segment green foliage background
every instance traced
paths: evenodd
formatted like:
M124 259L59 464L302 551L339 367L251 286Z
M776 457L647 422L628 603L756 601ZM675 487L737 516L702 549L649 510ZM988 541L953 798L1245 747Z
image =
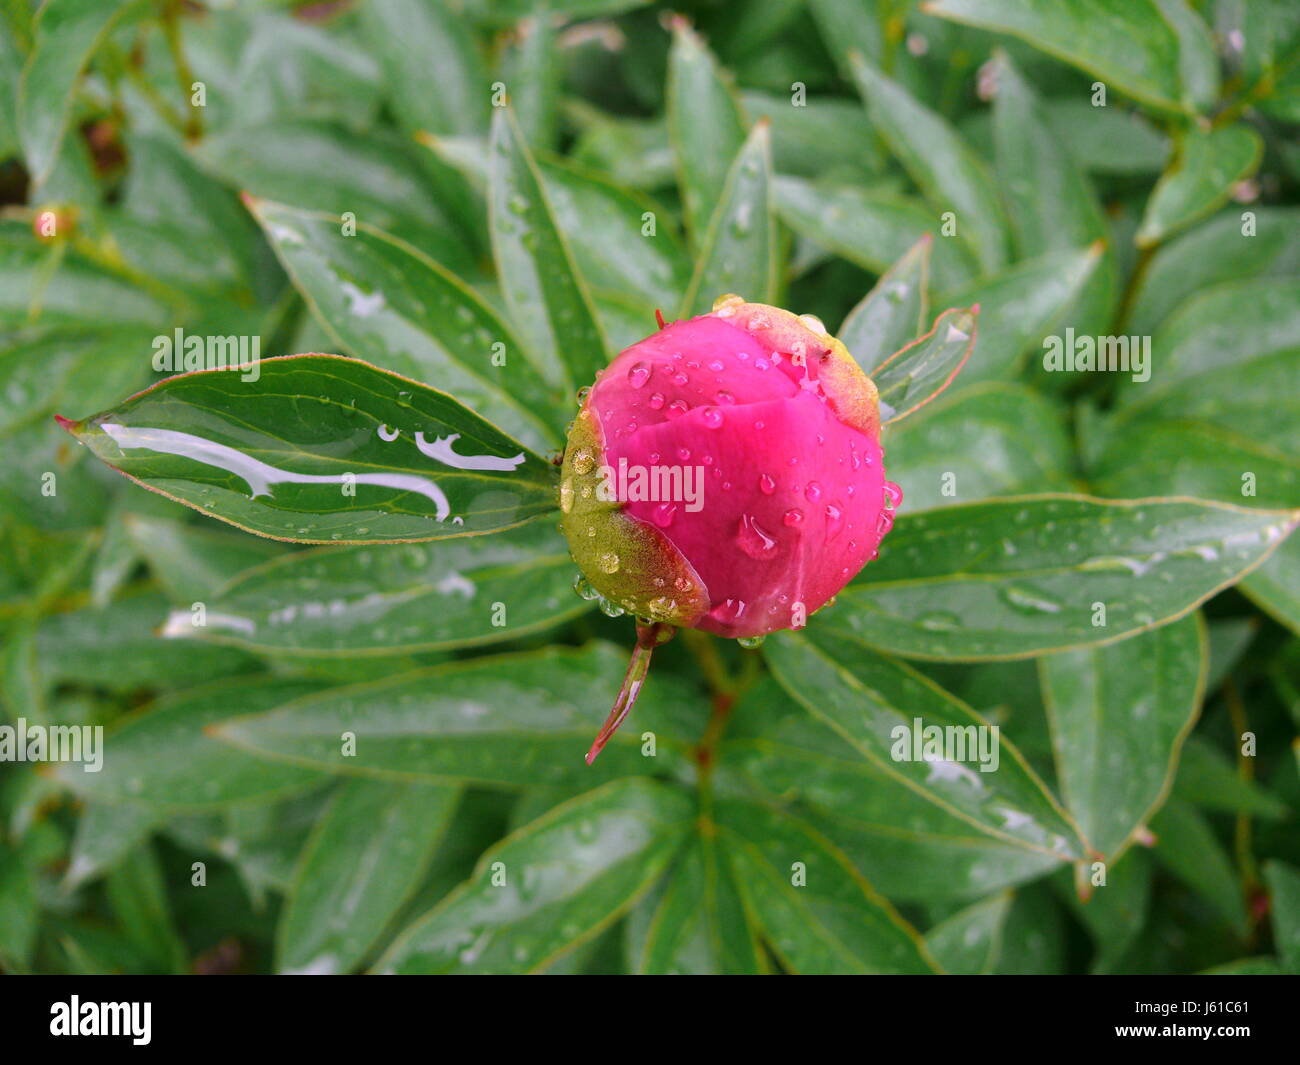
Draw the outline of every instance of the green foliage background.
M0 0L0 691L7 722L105 725L105 769L0 763L0 962L7 971L1096 972L1300 972L1300 668L1300 491L1300 12L1285 0L932 0L747 0L662 6L623 0L362 0L334 3ZM688 633L660 649L641 705L593 769L581 762L625 666L632 626L581 600L551 512L505 532L432 543L309 548L249 536L118 478L51 421L106 410L153 381L152 338L173 333L259 336L263 355L338 351L454 394L465 407L419 392L436 424L471 431L481 414L540 460L518 474L545 504L574 389L664 314L696 313L726 290L823 318L870 371L948 308L980 304L978 341L955 385L887 433L888 466L906 501L880 558L802 632L776 635L759 652ZM1002 767L986 776L890 760L889 727L913 719L1001 726ZM1152 377L1042 370L1042 338L1065 331L1152 337ZM196 473L142 458L134 474L194 501L226 498ZM384 616L311 610L377 592L403 604ZM194 602L216 617L258 619L254 636L220 624L184 631ZM302 395L268 411L289 447ZM171 386L182 417L200 417L193 387ZM484 371L494 341L513 353L506 374ZM297 538L332 539L313 519ZM354 520L332 538L365 541Z

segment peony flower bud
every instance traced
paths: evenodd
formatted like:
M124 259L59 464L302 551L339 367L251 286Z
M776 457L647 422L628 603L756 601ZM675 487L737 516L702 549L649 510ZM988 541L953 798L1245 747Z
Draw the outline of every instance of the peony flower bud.
M720 298L709 314L672 323L617 355L586 395L568 436L561 481L562 528L583 576L611 613L626 611L644 619L632 670L643 680L650 651L670 627L691 627L747 641L783 628L799 628L872 558L890 527L901 492L884 477L876 387L819 320L730 295Z

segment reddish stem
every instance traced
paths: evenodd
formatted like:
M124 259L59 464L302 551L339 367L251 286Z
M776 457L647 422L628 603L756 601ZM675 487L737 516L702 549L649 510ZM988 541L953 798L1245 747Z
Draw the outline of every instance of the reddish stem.
M595 739L585 759L590 766L630 712L647 677L653 651L656 645L668 639L674 631L671 626L661 623L644 624L637 622L637 640L622 685L610 713Z

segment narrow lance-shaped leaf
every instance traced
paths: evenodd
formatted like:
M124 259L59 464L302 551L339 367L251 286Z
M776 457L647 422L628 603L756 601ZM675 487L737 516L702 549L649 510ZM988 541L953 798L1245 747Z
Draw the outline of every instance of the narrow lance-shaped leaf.
M1264 871L1265 879L1271 893L1271 907L1274 937L1279 955L1289 971L1294 974L1300 974L1300 873L1293 867L1276 860L1266 864Z
M317 689L318 685L298 680L260 680L213 685L173 697L105 732L103 744L103 764L100 772L84 772L80 763L60 764L56 774L63 784L90 801L139 804L167 810L200 809L303 791L322 781L320 774L301 767L264 761L230 749L209 733L217 723L234 715L261 712Z
M349 354L440 388L533 449L555 446L560 419L558 395L544 381L513 332L466 284L414 247L359 221L354 234L344 237L336 216L246 198L281 261L323 326Z
M673 147L687 226L696 246L703 247L713 210L722 197L730 164L746 138L739 103L706 45L682 17L673 21L673 40L669 56L667 88L667 114L669 135Z
M365 545L293 553L241 573L232 583L206 597L201 626L188 606L173 612L162 632L165 636L204 638L265 653L359 655L382 655L480 645L520 637L557 624L591 608L572 591L574 568L562 538L549 524L535 523L493 536L461 538L435 545L407 544L388 548Z
M172 377L91 418L60 423L106 463L146 487L260 536L311 543L417 541L483 533L515 526L554 507L554 472L549 464L444 393L354 359L325 355L299 355Z
M965 373L964 382L1005 378L1019 371L1026 351L1031 351L1078 298L1103 257L1104 245L1099 241L1086 248L1053 251L1031 260L1021 261L995 277L984 279L940 295L941 305L962 305L977 302L981 308L980 339Z
M651 894L629 918L630 931L628 947L632 972L648 974L753 974L765 972L765 962L751 918L746 911L732 870L721 854L717 838L702 833L693 838L664 879L663 888Z
M1037 257L1052 251L1067 251L1108 240L1108 225L1091 185L1029 83L1003 53L996 57L997 92L994 101L994 139L998 172L1010 208L1009 215L1022 257ZM1083 332L1106 332L1118 294L1117 264L1114 250L1107 249L1079 296L1070 323Z
M357 968L418 885L459 799L458 789L418 783L354 780L341 784L301 854L277 935L278 970L325 975L347 972Z
M965 364L975 346L979 304L967 308L946 311L937 318L931 331L897 352L874 370L872 376L878 389L882 424L887 425L901 420L935 398L949 386Z
M487 125L489 78L468 21L445 0L369 0L356 11L375 55L383 66L391 103L399 120L409 131L465 135L480 133Z
M988 833L934 800L933 794L912 789L891 758L887 764L869 758L771 678L748 690L734 715L719 757L720 772L737 775L772 802L798 802L809 820L834 841L873 884L891 900L927 901L981 898L990 891L1036 878L1068 861L1067 855L1027 847L1022 841Z
M847 315L837 335L863 370L870 374L924 331L928 307L929 264L933 245L933 236L926 234L879 278L875 286Z
M914 791L980 831L1009 843L1064 859L1079 857L1085 852L1076 827L1014 747L971 708L908 665L873 652L858 641L813 624L806 632L784 633L770 642L767 658L779 682L793 698L842 737L858 754ZM944 760L932 758L917 727L918 718L921 726L939 726L945 736L961 737L963 747Z
M447 783L465 782L507 787L588 785L677 763L687 743L680 724L674 724L674 707L687 696L666 674L647 685L637 710L639 729L655 733L654 759L643 754L641 733L618 732L593 767L585 765L582 757L609 705L610 687L626 655L606 643L577 649L561 648L450 663L380 681L347 686L283 703L274 709L224 722L213 735L255 755L336 772ZM357 736L356 752L342 752L338 736L346 730Z
M471 878L401 935L376 966L383 973L479 973L536 971L599 933L633 904L661 873L687 834L694 811L688 795L680 789L643 779L618 780L561 805L485 852Z
M777 273L774 218L772 209L770 140L767 122L758 122L731 165L724 189L713 213L682 308L682 316L707 312L719 296L729 293L741 294L750 302L770 302L774 297Z
M78 79L94 53L116 23L143 4L138 0L46 0L35 17L35 41L19 85L17 121L28 169L36 186L42 183L55 163L68 123Z
M1094 0L926 0L923 6L927 13L996 31L1009 33L1061 60L1079 67L1136 100L1170 111L1182 110L1182 89L1179 70L1179 43L1172 26L1162 17L1154 0L1136 0L1106 5L1104 17L1098 17Z
M505 302L516 327L528 342L549 383L568 393L593 381L612 354L566 240L556 222L535 163L508 108L500 108L494 116L489 144L489 220L493 250Z
M1095 850L1112 862L1165 798L1172 781L1181 743L1194 722L1201 699L1205 665L1204 628L1199 616L1194 614L1159 629L1109 645L1045 656L1039 660L1044 700L1052 730L1058 777L1066 804Z
M877 561L869 565L815 624L852 635L877 648L910 657L967 660L1032 657L1041 653L1115 641L1176 619L1261 564L1300 521L1300 512L1250 509L1178 498L1111 501L1071 495L1039 495L960 505L900 517Z
M800 819L759 803L731 800L718 804L719 843L749 910L755 915L765 939L787 967L797 973L929 973L938 970L919 935L872 887L828 838Z
M893 152L937 210L954 213L959 237L973 250L985 272L997 271L1006 261L1005 222L995 186L983 163L943 118L916 100L907 90L858 57L853 61L853 75L874 122Z
M1152 192L1135 239L1140 248L1151 246L1208 214L1226 201L1237 183L1255 171L1262 157L1264 143L1254 130L1243 124L1234 124L1207 132L1189 131L1184 134L1176 160L1161 178Z
M960 975L980 975L992 973L999 957L1004 926L1012 900L1011 892L1001 892L952 915L926 933L927 947L948 973Z

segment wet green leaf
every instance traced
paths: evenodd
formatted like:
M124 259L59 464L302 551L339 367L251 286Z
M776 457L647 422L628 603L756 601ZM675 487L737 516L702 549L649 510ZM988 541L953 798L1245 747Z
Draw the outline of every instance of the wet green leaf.
M266 201L254 201L251 206L278 255L320 322L343 353L429 384L454 397L526 444L538 450L556 445L561 418L559 396L547 385L508 325L459 279L411 245L360 222L349 236L342 231L337 216L303 211Z
M1019 385L988 382L962 388L959 377L956 389L919 413L891 429L888 439L888 476L902 488L908 512L1031 491L1069 489L1071 458L1070 441L1063 427L1061 410L1037 393Z
M471 879L404 931L375 967L383 973L524 972L538 970L596 935L638 900L664 869L687 833L694 810L686 793L669 786L635 778L613 782L564 804L492 847L480 860Z
M687 228L697 247L704 248L713 212L724 196L731 164L745 140L745 126L733 88L723 76L707 46L682 18L674 22L667 83L667 113L669 134L674 151Z
M963 368L976 345L977 323L981 308L974 305L968 309L952 309L939 315L930 331L896 353L871 372L878 390L882 424L887 425L903 420L945 391Z
M489 215L493 249L505 301L513 322L542 366L547 382L567 393L592 382L613 355L594 311L586 284L579 274L572 253L557 224L538 170L508 108L501 108L494 116L490 141Z
M64 763L55 770L57 778L88 801L138 804L168 810L203 809L304 791L322 780L321 775L309 769L258 759L234 750L211 735L211 729L231 716L253 714L307 694L320 686L303 681L263 678L212 685L172 697L104 732L102 770L86 773L80 764Z
M1279 861L1272 861L1265 866L1264 873L1271 895L1271 913L1277 950L1287 968L1293 973L1300 973L1300 871Z
M555 648L495 658L476 658L379 681L330 690L223 724L216 732L222 740L258 755L335 772L452 783L467 782L509 787L595 784L614 777L677 767L685 744L674 738L673 702L684 697L670 676L651 678L640 698L633 718L613 739L597 761L589 768L582 759L614 699L627 654L605 643L579 648ZM654 758L643 754L644 732L655 733ZM345 732L355 734L355 753L351 753L341 738Z
M837 334L859 365L869 374L925 331L927 321L929 268L933 238L927 233L879 278L876 284L846 317Z
M1259 135L1247 125L1238 124L1223 127L1204 133L1189 131L1184 134L1175 160L1159 181L1152 192L1135 238L1139 247L1151 247L1213 211L1227 200L1236 184L1254 172L1262 158L1263 142Z
M903 86L888 78L859 57L853 64L853 76L866 103L872 121L893 152L935 208L942 213L952 212L955 216L957 237L971 248L985 272L997 271L1006 263L1006 222L994 182L986 167L943 118L916 100Z
M772 211L770 138L766 124L758 123L732 163L724 190L716 204L691 281L681 307L682 316L707 312L718 297L728 293L738 293L751 302L768 302L774 298L777 281L775 220Z
M315 543L431 540L508 529L554 507L553 468L444 393L354 359L323 355L304 355L264 360L251 369L215 370L169 378L113 409L68 425L68 429L105 463L151 489L246 530L273 538Z
M1166 803L1150 826L1156 838L1155 854L1158 861L1195 893L1208 900L1238 936L1245 936L1248 921L1243 894L1231 861L1202 815L1193 808L1175 800Z
M17 121L28 169L36 183L43 181L55 163L69 120L77 85L82 72L114 26L143 5L137 0L49 0L42 5L34 23L35 39L18 88Z
M411 782L389 782L354 779L341 784L301 854L278 931L278 969L282 972L329 974L349 972L360 964L418 886L459 798L458 789Z
M940 232L940 214L920 202L891 192L877 192L854 185L831 185L787 177L777 177L773 189L781 217L792 229L823 247L874 273L884 273L926 236ZM932 246L932 271L934 287L944 291L970 279L977 272L973 256L963 243L950 239L941 239Z
M1200 707L1206 666L1204 624L1196 613L1174 623L1114 644L1045 656L1039 660L1045 703L1052 728L1058 776L1064 800L1092 849L1111 862L1126 847L1134 832L1145 826L1171 787L1182 742L1194 723Z
M997 839L1060 858L1079 857L1083 853L1077 830L1061 807L1011 744L967 705L906 664L873 652L861 643L816 625L801 633L781 633L769 640L764 652L780 684L816 718L836 731L864 760L975 829ZM951 737L940 753L924 742ZM934 725L938 732L923 731Z
M208 598L201 628L188 604L172 613L165 630L167 635L210 640L264 653L354 655L383 655L480 645L514 639L554 626L591 608L571 590L576 570L561 536L548 525L535 523L500 535L457 539L431 546L416 544L330 548L292 553L243 572Z
M665 877L662 886L646 898L629 918L629 971L641 974L759 974L767 969L752 920L746 911L735 878L715 837L702 833L691 839Z
M991 973L995 968L1001 949L1003 928L1013 899L1009 892L1001 892L955 913L926 932L926 943L929 950L947 972L962 975L981 975Z
M745 903L761 928L764 938L788 969L797 973L925 973L937 971L918 934L864 878L830 840L802 820L759 803L730 800L717 804L719 841Z
M927 0L924 6L927 13L1019 37L1034 46L1101 79L1106 84L1148 105L1169 110L1181 110L1183 89L1180 79L1180 45L1173 27L1162 16L1155 0L1107 3L1102 13L1090 0Z
M901 516L880 554L813 626L851 635L881 650L910 657L970 660L1031 657L1046 652L1110 642L1177 619L1260 564L1300 520L1296 512L1249 509L1180 499L1150 499L1112 503L1083 496L1042 495L967 504Z

